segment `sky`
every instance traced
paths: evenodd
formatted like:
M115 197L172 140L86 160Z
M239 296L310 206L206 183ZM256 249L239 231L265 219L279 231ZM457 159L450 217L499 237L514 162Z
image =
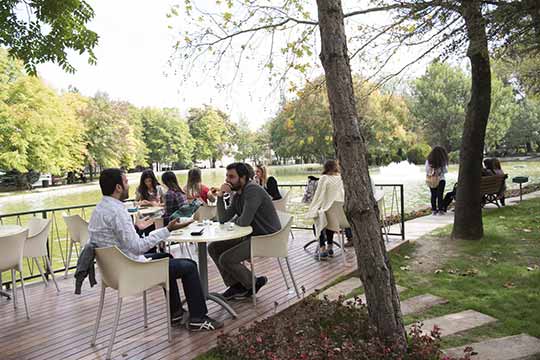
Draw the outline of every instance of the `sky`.
M268 81L268 77L260 68L253 64L243 65L243 71L233 86L222 90L216 89L215 79L204 73L194 74L193 81L182 83L179 75L174 75L179 69L167 64L173 54L173 45L179 36L177 29L183 20L183 14L172 19L165 17L171 6L179 0L160 0L151 2L139 0L118 0L110 1L88 0L95 12L95 17L88 27L99 34L99 43L95 51L97 58L97 65L88 65L86 55L70 53L69 60L77 70L74 74L65 73L59 66L49 63L38 66L38 73L49 85L58 90L67 89L70 85L76 87L83 95L92 96L98 91L105 91L112 99L128 101L137 106L176 107L185 115L190 107L195 107L207 104L218 107L230 115L234 122L243 118L247 120L253 130L257 129L276 114L280 106L280 94ZM234 68L231 62L226 61L222 72L224 79L231 78ZM409 76L419 74L425 67L424 63L409 72ZM404 52L403 56L398 57L398 63L405 61L410 54ZM309 76L315 77L323 72L318 67ZM377 21L375 16L369 16L368 21ZM215 4L205 0L201 0L197 3ZM351 63L354 70L357 59ZM266 51L264 42L261 51ZM167 25L173 25L173 30L169 29Z

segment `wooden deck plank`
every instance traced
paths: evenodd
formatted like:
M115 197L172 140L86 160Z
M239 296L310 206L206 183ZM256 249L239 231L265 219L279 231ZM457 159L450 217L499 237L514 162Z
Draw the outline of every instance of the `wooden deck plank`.
M71 276L67 279L57 276L61 292L57 294L52 282L46 287L41 282L25 287L32 319L26 320L20 290L18 290L18 309L14 312L12 300L0 299L0 317L2 321L0 329L0 347L2 360L21 359L45 360L50 359L104 359L109 340L116 302L116 292L110 288L107 292L96 347L89 347L96 315L100 288L99 284L91 289L86 282L80 295L74 295L74 281ZM113 352L113 359L191 359L213 347L220 332L191 333L185 329L173 329L173 342L167 343L163 292L159 289L152 289L148 294L149 325L145 330L143 326L142 298L138 297L126 299L123 304L121 317ZM230 332L271 315L297 302L294 292L288 292L275 259L257 259L255 266L257 273L267 275L270 281L259 293L257 306L253 308L252 301L235 302L231 303L240 316L234 320L216 304L209 302L209 315L225 321L225 331ZM295 239L290 242L290 261L299 288L304 286L306 296L327 284L340 275L350 272L356 267L354 251L347 251L349 265L344 268L338 251L334 259L327 262L318 262L302 249L303 244L314 237L310 231L295 231ZM210 260L209 277L210 292L222 292L224 287L218 271Z

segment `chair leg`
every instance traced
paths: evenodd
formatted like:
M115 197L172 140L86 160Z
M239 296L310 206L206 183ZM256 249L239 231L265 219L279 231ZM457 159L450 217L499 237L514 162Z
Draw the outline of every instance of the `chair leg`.
M295 280L293 275L291 267L287 256L285 259L286 263L289 273L292 282L298 299L299 297L300 299L300 294Z
M346 257L346 250L344 244L344 240L345 234L344 236L344 231L341 231L340 236L339 235L341 249L342 255L342 261L344 266L348 265L347 264Z
M11 272L12 286L13 304L15 309L17 308L17 304L16 285L16 275L15 270L12 269Z
M285 282L287 289L290 289L287 278L281 263L280 258L276 258L277 262L278 262L279 266L280 269Z
M99 302L98 309L94 331L93 336L91 340L91 346L95 346L98 330L103 308L104 303L105 293L106 287L102 283L101 290L100 298Z
M65 274L64 275L64 279L67 279L70 263L72 254L73 243L74 242L70 241L68 255L66 266Z
M256 279L254 267L254 261L252 255L250 261L250 265L252 276L252 294L253 304L255 307L256 303Z
M116 312L112 330L111 338L106 357L107 360L111 359L112 350L114 342L119 321L121 311L122 301L122 297L118 296L118 299Z
M27 319L30 319L29 311L27 303L27 301L25 293L23 276L22 271L19 272L20 274L21 288L23 296L23 298L25 309Z
M144 328L147 328L148 326L148 322L147 305L147 295L146 291L143 291L143 298L144 316Z
M291 228L290 233L292 240L296 240L295 239L292 229Z
M48 287L48 282L44 274L43 269L38 259L38 258L33 257L35 258L32 258L37 265L37 267L39 271L43 281L44 282L46 287Z
M52 279L54 283L58 293L60 290L55 278L55 276L51 265L49 260L47 256L44 256L45 262L50 273Z
M168 338L168 342L172 342L171 322L170 304L169 291L164 287L165 292L164 290L166 301L166 308L167 324Z

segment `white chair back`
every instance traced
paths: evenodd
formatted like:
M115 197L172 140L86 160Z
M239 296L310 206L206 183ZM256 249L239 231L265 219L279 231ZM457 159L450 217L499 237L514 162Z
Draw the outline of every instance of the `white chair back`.
M205 204L201 205L193 215L193 219L197 221L207 220L210 219L210 220L216 218L217 214L217 206L209 206Z
M98 248L95 249L95 255L98 266L100 270L103 283L108 287L118 290L121 297L136 295L141 293L147 289L157 285L162 285L169 291L168 282L168 265L169 259L167 258L145 262L139 262L131 259L116 247Z
M5 236L0 236L0 272L15 269L22 272L22 260L23 256L24 244L27 238L28 234L28 229L25 229L20 232L13 234Z
M278 211L278 214L282 228L277 232L269 235L253 236L251 242L251 249L252 257L287 257L288 253L289 233L292 225L293 217L289 214Z
M38 257L47 255L47 240L50 229L51 223L50 219L33 218L29 220L27 225L29 230L27 240L25 241L24 252L24 257Z
M72 242L79 242L82 248L85 245L89 238L88 227L88 223L78 215L64 215L63 217L65 222L67 226L68 232L71 238Z
M291 192L287 191L280 191L282 198L278 200L274 200L272 201L276 210L282 212L287 212L287 206L289 194Z
M344 210L344 202L340 201L334 201L331 207L326 211L327 225L327 229L337 232L341 230L341 229L350 228L350 225L346 217Z

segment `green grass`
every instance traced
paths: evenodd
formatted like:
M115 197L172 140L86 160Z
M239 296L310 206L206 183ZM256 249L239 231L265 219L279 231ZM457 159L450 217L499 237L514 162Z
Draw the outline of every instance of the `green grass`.
M516 207L510 207L486 213L484 217L485 237L479 241L455 241L455 256L439 267L442 272L417 273L399 269L417 260L414 256L414 244L408 245L392 255L392 263L397 283L409 289L402 294L402 299L426 293L440 296L449 300L449 304L438 306L420 315L404 317L406 323L469 309L473 309L492 316L498 319L498 323L473 330L461 335L444 339L443 346L457 346L487 338L492 338L517 334L524 332L540 338L540 216L540 198L524 202ZM452 227L448 227L437 233L441 241L452 241L449 236Z
M457 241L450 239L451 225L428 235L440 241L454 242L452 248L453 256L438 266L442 273L405 271L399 268L409 265L413 270L412 262L423 260L415 257L416 244L407 244L390 255L397 284L408 288L401 295L401 300L418 295L429 293L449 300L448 304L436 306L423 313L404 317L406 325L416 321L470 309L484 313L499 319L496 323L480 327L464 333L443 339L443 348L459 346L490 338L494 338L524 333L540 338L540 215L540 199L524 201L518 206L505 208L484 213L484 222L485 236L481 241ZM219 355L214 350L197 358L199 360L220 360ZM352 276L354 272L346 276L339 277L333 284ZM356 289L349 297L363 292L363 289Z

